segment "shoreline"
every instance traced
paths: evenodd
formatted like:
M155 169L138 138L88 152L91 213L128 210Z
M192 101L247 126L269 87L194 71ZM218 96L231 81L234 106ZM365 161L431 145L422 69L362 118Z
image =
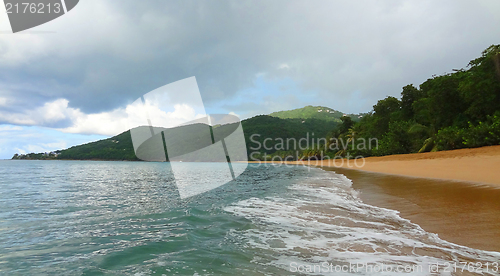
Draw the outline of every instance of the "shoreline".
M298 161L273 162L269 161L260 161L260 163L266 163L313 166L349 169L376 173L380 173L399 176L466 182L477 184L484 184L500 188L500 145L469 149L462 149L447 151L394 155L378 157L371 157L355 160L342 159ZM251 161L248 163L259 163L259 161Z
M366 158L364 167L356 167L352 159L348 164L346 159L315 161L271 162L260 162L278 164L313 166L345 175L352 181L352 187L359 192L360 199L368 204L398 211L400 216L415 223L428 232L437 234L441 239L460 245L490 251L500 252L500 146L491 146L478 148L447 151Z
M335 172L344 175L352 181L352 187L359 192L359 197L367 204L399 211L400 216L413 222L428 232L437 234L441 239L460 245L483 250L500 252L500 188L488 185L474 185L470 182L466 182L402 176L342 168L323 167L322 169Z

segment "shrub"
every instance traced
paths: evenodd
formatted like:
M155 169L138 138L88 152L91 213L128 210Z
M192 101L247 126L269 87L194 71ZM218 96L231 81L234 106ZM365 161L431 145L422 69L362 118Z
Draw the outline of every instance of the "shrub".
M500 144L500 116L494 115L496 116L488 116L488 120L485 122L479 122L479 124L475 126L469 122L469 128L464 132L463 139L464 140L463 144L467 147L476 147L496 145Z
M383 137L380 141L380 147L375 151L376 155L380 155L401 154L410 153L412 148L412 138L408 131L412 124L411 122L401 121L397 121L395 122L391 122L389 126L389 130Z
M444 128L438 131L437 135L435 140L437 145L438 150L448 150L457 149L465 147L464 142L464 135L465 129L461 129L455 126L456 127L450 127Z

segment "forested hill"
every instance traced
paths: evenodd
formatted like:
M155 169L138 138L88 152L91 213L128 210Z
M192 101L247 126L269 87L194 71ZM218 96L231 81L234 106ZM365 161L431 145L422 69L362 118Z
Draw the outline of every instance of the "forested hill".
M274 152L275 138L280 138L284 139L291 138L299 139L310 135L309 140L318 137L324 137L339 124L335 122L315 119L309 119L305 120L299 119L282 119L265 115L262 115L241 121L244 132L247 148L247 152L251 152L250 147L257 147L256 142L261 143L267 138L273 139L265 144L273 149L265 151L270 154ZM134 161L139 160L135 155L131 138L130 131L126 131L116 136L102 140L72 147L68 149L56 151L56 154L47 155L43 154L32 154L22 155L16 154L12 159L53 159L86 160L125 160ZM250 139L253 134L254 136Z
M61 150L59 156L58 154L57 159L84 160L123 160L134 161L138 160L134 152L130 131L126 131L116 136L106 139L81 145L75 146L65 150Z
M275 117L283 119L315 119L341 123L341 118L345 115L349 117L354 121L358 121L364 114L344 114L344 113L327 107L319 106L309 106L311 105L305 107L286 111L280 111L269 114L269 116Z

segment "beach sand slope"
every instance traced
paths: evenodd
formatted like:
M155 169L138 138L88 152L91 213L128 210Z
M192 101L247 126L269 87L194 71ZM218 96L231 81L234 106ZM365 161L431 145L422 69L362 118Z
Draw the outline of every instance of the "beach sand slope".
M339 160L306 161L286 162L293 164L301 164L328 167L339 167L388 174L449 180L490 184L496 186L500 186L500 145L494 146L471 149L462 149L449 151L396 155L377 157L369 157L362 160L353 161Z

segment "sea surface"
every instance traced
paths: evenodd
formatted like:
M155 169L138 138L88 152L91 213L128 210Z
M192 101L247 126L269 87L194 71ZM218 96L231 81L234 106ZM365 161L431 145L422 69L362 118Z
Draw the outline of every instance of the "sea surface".
M246 171L235 180L203 194L181 199L168 163L139 162L53 161L2 160L0 164L0 275L352 275L500 275L494 264L500 260L500 253L475 249L444 241L435 234L424 231L420 226L400 217L397 211L377 207L364 203L348 178L340 174L315 168L266 165L248 165ZM212 172L228 164L206 163L184 163L186 174L191 170L207 171L207 183L217 181ZM452 268L461 262L468 264L468 268ZM405 266L415 269L395 272Z

